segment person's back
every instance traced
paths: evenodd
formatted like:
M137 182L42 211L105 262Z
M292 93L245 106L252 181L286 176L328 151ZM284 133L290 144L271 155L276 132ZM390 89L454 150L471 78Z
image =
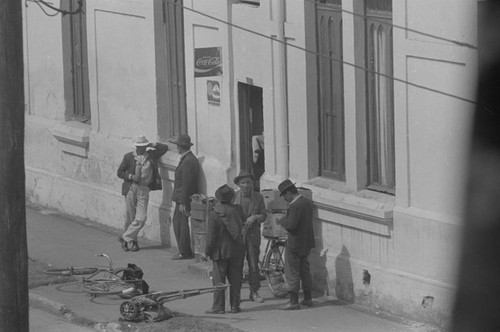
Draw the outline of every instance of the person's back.
M301 196L290 205L287 211L287 217L292 218L297 218L297 222L296 226L288 228L285 226L288 232L287 249L303 254L309 253L310 249L315 248L315 243L313 227L313 206L312 201L305 197Z
M232 204L235 194L234 190L227 185L223 185L214 193L217 200L213 211L209 214L207 226L207 238L205 251L201 258L205 262L209 256L213 262L212 275L212 281L214 285L221 283L225 283L227 279L231 285L229 291L230 313L237 313L241 311L240 306L244 248L242 233L242 213L241 208ZM225 297L224 292L218 291L214 293L214 301L211 309L206 311L207 314L225 314Z
M215 206L213 210L209 214L207 229L207 235L206 252L212 260L216 260L225 259L238 256L244 250L243 246L242 227L242 220L240 212L238 212L237 207L229 203Z

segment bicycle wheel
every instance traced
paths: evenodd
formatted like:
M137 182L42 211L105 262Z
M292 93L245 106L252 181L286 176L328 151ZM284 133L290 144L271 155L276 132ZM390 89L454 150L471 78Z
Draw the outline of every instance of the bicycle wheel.
M44 270L44 273L50 275L70 276L75 275L87 275L92 274L98 271L98 268L94 267L69 267L65 268L55 268Z
M117 279L82 279L82 286L85 292L89 293L92 297L104 295L113 295L117 294L128 293L136 288L130 283Z
M266 254L264 262L264 269L268 282L269 287L273 293L274 296L279 297L284 297L288 295L288 287L285 279L284 258L285 244L281 242L276 242Z

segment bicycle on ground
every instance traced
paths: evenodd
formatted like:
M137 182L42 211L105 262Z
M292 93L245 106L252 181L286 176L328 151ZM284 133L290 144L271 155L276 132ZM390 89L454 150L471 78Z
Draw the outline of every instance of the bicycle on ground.
M107 261L107 266L79 267L72 266L64 268L49 268L43 272L49 275L72 276L84 276L78 283L85 292L89 294L92 298L103 295L118 295L123 298L128 298L145 293L144 290L147 284L142 279L142 271L134 264L128 264L128 267L114 268L113 263L110 257L103 253L94 255L97 257L104 257Z

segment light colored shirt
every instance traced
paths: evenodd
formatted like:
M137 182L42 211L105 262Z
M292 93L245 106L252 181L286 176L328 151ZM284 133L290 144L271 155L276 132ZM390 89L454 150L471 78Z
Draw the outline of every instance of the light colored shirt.
M138 185L148 185L152 182L153 178L153 170L151 161L148 159L146 155L138 155L135 157L136 161L136 174L140 175L138 183L140 184Z

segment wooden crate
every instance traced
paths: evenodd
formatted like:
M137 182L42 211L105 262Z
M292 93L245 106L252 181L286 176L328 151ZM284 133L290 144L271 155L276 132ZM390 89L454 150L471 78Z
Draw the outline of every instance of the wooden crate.
M271 237L275 238L280 237L287 237L287 231L281 226L276 222L285 216L285 214L283 213L268 213L266 219L263 224L262 235L262 236L267 237Z
M205 220L207 217L207 213L211 211L213 208L212 204L213 200L213 198L212 197L208 197L202 194L196 194L192 196L191 197L191 218L194 219L201 220Z

